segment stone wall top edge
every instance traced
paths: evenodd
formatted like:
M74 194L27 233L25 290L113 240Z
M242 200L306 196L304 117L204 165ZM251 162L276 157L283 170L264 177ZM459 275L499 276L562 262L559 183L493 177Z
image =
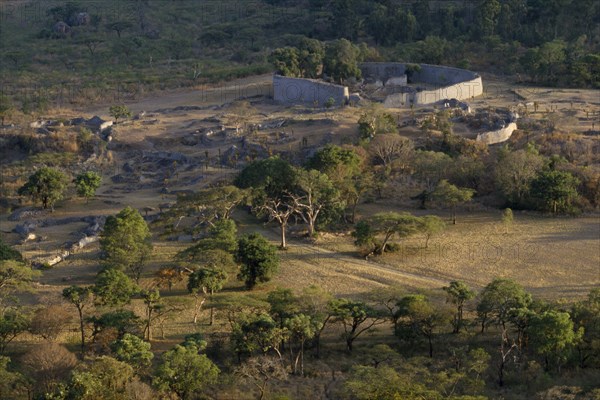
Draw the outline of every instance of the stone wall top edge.
M336 84L324 81L318 79L304 78L289 77L277 74L274 74L274 79L278 79L295 81L310 82L321 85L325 85L330 86L337 88L344 89L342 88L347 88L347 86L341 85Z

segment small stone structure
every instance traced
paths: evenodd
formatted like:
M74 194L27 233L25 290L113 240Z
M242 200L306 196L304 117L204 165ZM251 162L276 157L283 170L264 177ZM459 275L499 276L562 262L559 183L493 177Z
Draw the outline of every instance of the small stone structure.
M423 64L419 64L419 70L407 73L407 63L363 63L359 65L363 76L367 80L388 82L392 79L409 76L411 83L420 83L435 87L420 89L407 86L405 91L388 95L385 99L384 106L388 108L400 108L404 107L433 104L445 99L467 100L483 94L483 86L481 78L478 74L467 70L451 67Z
M277 102L287 104L300 104L324 106L331 97L334 101L334 106L342 106L348 103L349 95L349 91L347 87L333 84L318 80L286 77L279 75L273 75L273 99Z
M485 143L489 145L492 144L501 143L509 139L514 131L517 129L517 124L514 122L510 122L507 126L498 130L486 132L478 134L476 140Z

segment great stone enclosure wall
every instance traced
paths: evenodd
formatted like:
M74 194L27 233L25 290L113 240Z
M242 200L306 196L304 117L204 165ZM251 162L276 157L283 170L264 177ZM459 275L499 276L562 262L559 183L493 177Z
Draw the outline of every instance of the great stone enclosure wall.
M420 70L411 72L410 80L412 84L421 83L437 87L392 94L386 97L384 105L389 108L397 108L406 107L412 104L416 106L436 103L445 99L468 100L483 94L483 86L481 78L478 74L467 70L452 67L423 64L419 64ZM387 81L389 78L406 75L406 63L363 63L359 65L364 79Z
M390 108L397 108L433 104L445 99L467 100L483 94L483 86L481 78L478 74L467 70L457 68L424 64L419 64L421 70L412 72L410 79L413 84L423 83L430 87L419 91L413 87L407 87L407 91L388 95L384 102L384 106ZM273 76L273 97L275 101L286 104L303 104L324 106L329 98L333 98L336 106L344 105L348 102L349 92L347 87L329 83L318 80L286 77L278 75ZM406 63L363 63L359 65L364 79L387 81L391 78L403 78L406 74Z
M317 80L286 77L278 75L274 75L273 80L273 97L275 101L287 104L302 104L324 106L330 98L333 98L335 106L341 106L347 103L349 98L349 92L347 87L333 84Z

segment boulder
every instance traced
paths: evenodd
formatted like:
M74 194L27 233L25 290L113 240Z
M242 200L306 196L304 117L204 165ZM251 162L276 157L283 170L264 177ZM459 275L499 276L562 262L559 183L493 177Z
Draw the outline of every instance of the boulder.
M88 12L81 12L79 13L78 13L72 17L72 25L75 26L80 26L89 25L91 21L91 18Z
M88 120L87 119L86 125L91 129L97 132L101 132L110 127L113 125L113 121L107 121L97 116L95 116Z
M36 223L31 221L27 221L22 224L19 224L14 228L14 232L18 234L22 237L25 238L38 227Z
M23 242L33 241L37 239L38 239L38 237L37 235L33 233L29 233L25 238L24 236Z
M58 21L53 27L53 31L56 33L63 35L67 35L71 33L71 27L66 23L62 21Z
M50 124L51 121L47 120L40 120L32 122L28 125L32 128L43 128Z

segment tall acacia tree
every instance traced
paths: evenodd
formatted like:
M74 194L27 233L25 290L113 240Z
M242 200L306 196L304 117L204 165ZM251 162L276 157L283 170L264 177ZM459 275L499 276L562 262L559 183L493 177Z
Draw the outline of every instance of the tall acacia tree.
M474 190L466 188L460 188L450 183L446 180L441 180L438 184L434 191L431 194L431 198L435 201L444 205L452 208L452 220L453 224L456 224L456 207L460 204L467 202L471 200L475 192Z
M429 356L433 358L433 339L435 332L449 320L448 314L443 310L437 309L429 300L425 295L408 295L399 300L397 306L397 312L398 322L395 334L401 338L405 337L409 338L421 336L427 338L429 349Z
M494 322L502 326L504 332L506 329L506 323L510 321L511 315L515 310L529 307L531 303L531 295L525 291L522 286L510 279L504 279L496 278L484 288L480 294L480 300L477 306L477 311L478 317L481 323L481 332L483 333L486 327L489 323Z
M294 191L297 179L296 171L288 162L277 157L270 157L270 158L253 162L243 169L236 179L234 184L243 189L248 188L252 188L252 208L255 213L260 216L267 216L270 221L275 221L279 224L281 233L281 249L287 248L286 235L287 226L289 220L295 212L295 207L293 199L291 195Z
M136 282L139 282L142 270L147 259L152 250L151 235L148 226L138 211L130 207L127 207L115 216L109 216L106 221L103 231L100 236L100 245L105 254L105 263L108 267L112 267L126 270Z
M351 234L356 238L355 244L366 249L367 256L373 254L380 255L384 253L386 248L393 236L406 237L418 232L420 224L420 218L407 213L386 212L373 215L371 218L359 222L356 226L355 231Z
M203 268L199 268L189 275L187 287L188 291L194 295L196 299L196 304L194 308L194 323L196 325L199 309L207 298L211 299L215 292L220 291L227 280L227 273L222 269L212 266L214 267ZM210 325L214 324L214 307L210 306ZM200 303L200 293L203 293L204 298Z
M62 293L63 297L70 303L76 307L78 313L80 325L81 341L81 351L82 357L85 350L85 336L84 313L84 309L91 305L92 293L92 289L89 287L83 287L74 285L64 289Z
M354 342L359 336L375 326L383 323L387 320L381 316L376 311L372 309L365 303L343 298L332 300L329 306L333 322L340 322L344 328L344 332L342 336L345 340L348 351L352 352Z
M451 281L449 286L441 288L447 293L447 302L453 303L457 307L453 322L453 333L459 333L463 324L463 311L465 303L475 297L476 293L467 286L464 282L458 281Z
M48 167L43 167L30 176L27 182L19 189L18 194L28 196L35 202L40 201L44 209L50 208L54 212L54 204L62 198L67 185L67 179L66 175L59 171Z
M308 227L308 233L309 237L313 237L316 231L316 224L319 216L323 210L329 208L334 209L339 203L339 192L333 185L328 176L316 170L312 170L308 171L299 169L297 172L297 188L292 196L294 204L294 212L301 217Z

